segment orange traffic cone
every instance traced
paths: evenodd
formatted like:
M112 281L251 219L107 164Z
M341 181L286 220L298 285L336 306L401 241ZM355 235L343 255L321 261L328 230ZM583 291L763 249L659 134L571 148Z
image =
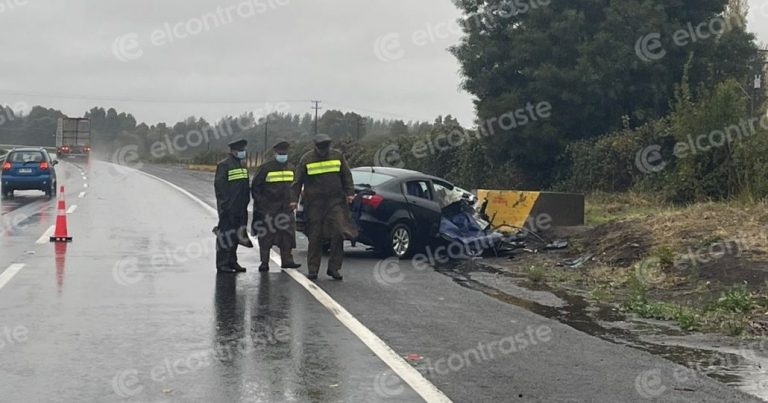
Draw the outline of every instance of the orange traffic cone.
M66 206L64 198L64 186L61 185L58 197L58 201L56 225L54 235L50 237L50 242L72 242L72 237L68 236L67 220L66 215Z

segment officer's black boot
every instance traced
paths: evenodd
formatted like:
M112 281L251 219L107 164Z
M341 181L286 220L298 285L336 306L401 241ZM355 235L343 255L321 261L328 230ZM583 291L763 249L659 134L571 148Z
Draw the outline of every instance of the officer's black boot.
M258 269L259 272L269 272L270 269L269 264L268 262L262 262Z
M296 263L293 258L293 257L289 250L288 252L284 251L281 248L281 268L294 269L300 268L301 264Z
M328 275L335 280L339 281L343 280L343 277L338 271L334 271L329 269L327 272L327 276Z

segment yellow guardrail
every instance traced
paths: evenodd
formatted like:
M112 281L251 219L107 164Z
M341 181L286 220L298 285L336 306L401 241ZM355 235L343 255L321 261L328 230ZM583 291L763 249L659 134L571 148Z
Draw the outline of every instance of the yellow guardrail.
M200 171L211 172L215 172L216 170L216 165L208 165L194 164L190 164L186 166L188 170Z
M585 208L584 195L580 194L549 192L502 190L485 190L479 189L477 193L478 199L482 201L487 200L486 214L490 217L493 224L497 226L504 225L509 225L517 227L532 227L540 229L547 226L575 226L584 225L584 212Z

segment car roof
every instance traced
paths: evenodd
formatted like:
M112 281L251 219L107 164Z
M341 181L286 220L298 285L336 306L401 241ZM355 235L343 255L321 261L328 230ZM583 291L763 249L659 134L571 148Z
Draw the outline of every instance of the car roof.
M15 148L10 150L9 153L18 152L38 151L46 152L46 150L42 147L21 147L19 148Z
M390 167L359 167L352 169L352 171L365 172L370 172L373 170L374 172L392 176L399 179L407 179L414 178L436 180L451 183L451 182L445 179L426 174L419 171Z

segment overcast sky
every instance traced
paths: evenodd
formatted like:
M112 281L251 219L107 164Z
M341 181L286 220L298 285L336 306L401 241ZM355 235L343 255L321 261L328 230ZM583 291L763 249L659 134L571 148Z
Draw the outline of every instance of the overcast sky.
M7 104L43 104L76 117L94 105L112 106L150 124L161 121L175 122L193 114L211 120L229 114L277 109L294 113L309 113L312 99L323 100L323 107L350 110L378 117L431 120L438 115L453 114L465 125L471 125L474 114L470 95L460 90L459 64L446 49L457 42L458 32L448 26L460 15L450 0L65 0L0 0L0 47L3 57L0 66L0 102ZM768 44L768 0L751 0L750 28Z

